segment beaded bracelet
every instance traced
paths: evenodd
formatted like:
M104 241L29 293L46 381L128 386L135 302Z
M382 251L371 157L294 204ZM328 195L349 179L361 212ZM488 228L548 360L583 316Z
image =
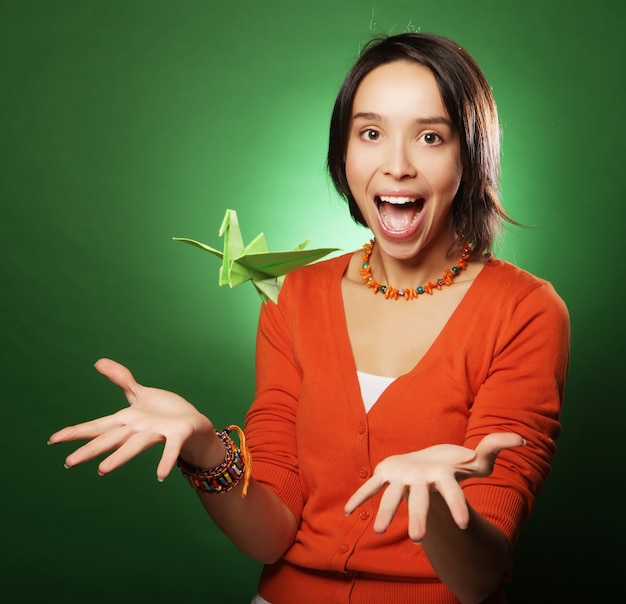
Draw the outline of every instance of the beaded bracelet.
M216 431L217 436L222 440L226 449L226 455L224 461L217 467L207 470L196 467L188 463L180 456L177 461L177 465L188 483L198 491L209 494L218 494L228 492L238 484L243 476L244 482L241 498L246 498L250 479L252 461L246 445L246 440L243 430L235 425L231 425L221 432ZM228 434L234 430L238 432L241 449L234 443Z

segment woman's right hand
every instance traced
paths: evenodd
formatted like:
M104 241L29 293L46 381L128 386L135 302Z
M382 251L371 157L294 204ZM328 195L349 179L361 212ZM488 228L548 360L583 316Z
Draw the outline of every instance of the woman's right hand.
M162 481L168 476L180 455L192 465L208 468L216 467L223 461L225 453L224 445L216 434L212 423L192 405L175 393L138 384L125 366L109 359L101 359L94 365L98 371L122 389L130 406L112 415L64 428L49 437L50 444L80 440L89 440L65 459L66 468L75 466L112 451L98 466L98 473L103 476L118 468L143 451L159 443L165 443L157 470L157 478Z

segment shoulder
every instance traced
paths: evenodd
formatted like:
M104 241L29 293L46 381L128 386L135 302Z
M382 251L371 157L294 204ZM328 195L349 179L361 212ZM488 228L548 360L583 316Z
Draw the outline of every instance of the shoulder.
M489 288L491 292L499 292L508 298L521 299L531 295L536 298L552 299L557 303L564 304L562 299L548 280L539 277L505 260L492 257L486 264L480 275L482 285Z
M285 316L304 313L309 313L312 309L316 309L323 300L339 300L341 293L341 279L354 252L350 252L328 259L320 260L290 272L283 278L278 297L277 303L270 301L263 304L261 314L283 315Z
M549 282L505 260L495 257L491 257L485 264L483 271L488 278L500 281L504 279L508 283L520 288L530 287L531 288L538 287Z
M298 269L287 275L287 279L309 279L319 277L323 275L331 276L343 273L354 252L349 252L337 256L312 263Z
M350 252L328 259L318 261L300 268L286 275L280 294L279 300L290 295L294 294L298 295L302 289L306 289L308 295L314 295L316 291L323 292L328 292L331 287L340 281L354 252Z
M564 301L549 281L539 277L507 261L495 258L491 258L480 273L476 284L482 303L484 312L492 316L498 315L503 324L508 324L508 319L525 324L536 319L548 329L565 333L569 332L569 311Z

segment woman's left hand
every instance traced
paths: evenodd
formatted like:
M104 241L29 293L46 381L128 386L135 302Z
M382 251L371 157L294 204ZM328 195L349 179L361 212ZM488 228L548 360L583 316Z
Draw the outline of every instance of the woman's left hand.
M438 492L445 501L456 524L461 528L466 528L469 521L469 513L465 497L459 483L462 479L489 475L492 471L497 455L501 450L525 445L524 438L514 433L494 433L484 437L474 451L462 446L446 444L436 445L416 452L388 457L376 466L373 476L354 493L345 506L345 515L350 515L357 507L387 486L382 496L374 526L376 533L384 533L391 522L402 499L406 497L408 503L409 519L408 533L411 540L418 543L424 538L431 491Z

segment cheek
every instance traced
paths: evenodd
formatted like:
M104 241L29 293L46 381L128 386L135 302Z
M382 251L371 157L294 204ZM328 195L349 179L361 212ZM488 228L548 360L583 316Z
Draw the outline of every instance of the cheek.
M462 180L463 174L462 169L455 167L455 169L449 171L444 179L445 185L446 187L455 193L458 189Z
M456 160L456 158L450 158L450 160L432 165L430 172L430 180L433 187L444 191L448 191L455 194L463 178L463 168L461 162Z
M359 188L363 183L364 175L363 163L362 159L352 146L348 145L345 158L345 171L348 184L354 196L356 192L355 189Z

